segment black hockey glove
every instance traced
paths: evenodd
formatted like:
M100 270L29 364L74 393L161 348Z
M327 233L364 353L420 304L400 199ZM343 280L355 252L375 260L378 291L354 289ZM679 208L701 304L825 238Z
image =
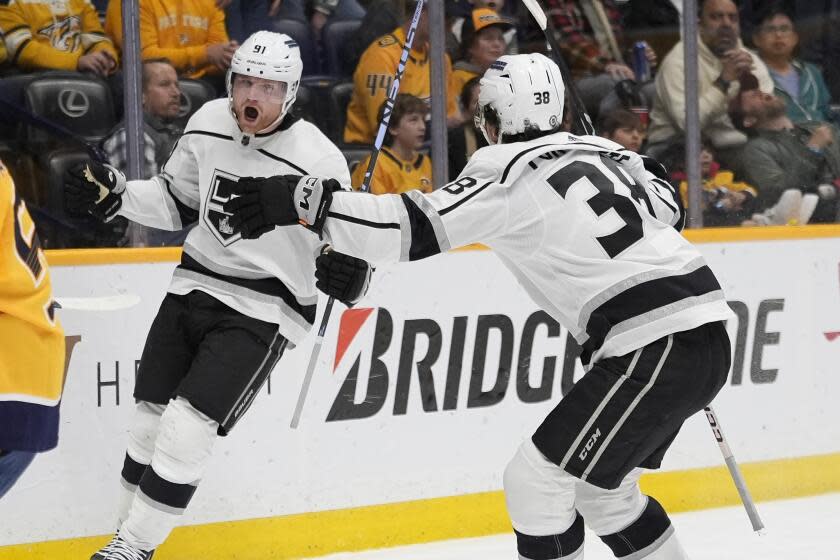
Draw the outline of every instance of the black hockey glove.
M644 168L653 174L658 178L662 180L670 183L670 177L665 167L658 161L652 157L640 154Z
M258 238L275 227L300 223L320 236L334 190L340 190L340 184L332 179L322 179L310 176L285 175L265 178L241 177L232 191L235 196L224 205L225 212L231 215L230 225L246 239Z
M328 250L316 258L316 287L327 295L339 300L349 307L358 302L366 293L368 289L373 269L366 261L339 252Z
M79 214L90 214L103 221L111 220L120 208L122 203L122 195L126 186L126 179L122 172L109 165L91 160L74 165L65 172L65 206L70 213Z

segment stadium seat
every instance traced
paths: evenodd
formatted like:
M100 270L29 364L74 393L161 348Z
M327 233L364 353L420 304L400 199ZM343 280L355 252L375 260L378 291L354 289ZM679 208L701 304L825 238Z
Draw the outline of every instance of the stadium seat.
M356 166L360 164L372 151L372 147L367 145L346 144L341 147L342 153L347 161L351 173L355 170Z
M36 116L63 127L76 136L84 140L95 144L102 140L116 124L113 103L108 85L102 80L78 74L66 73L48 73L33 79L27 86L24 93L25 107ZM25 140L27 148L33 153L42 153L62 139L43 129L30 124L25 127Z
M330 92L330 111L331 131L328 135L339 143L343 138L344 131L346 120L347 108L350 102L352 95L354 86L353 82L344 82L334 85Z
M302 81L295 105L297 110L295 114L313 123L334 142L338 140L332 136L330 105L330 92L336 81L328 76L316 75L318 76L305 76Z
M18 109L25 106L24 91L29 84L38 74L15 74L2 76L2 87L0 87L0 149L14 150L19 148L20 132Z
M181 106L177 120L178 126L185 127L190 117L205 103L217 97L215 90L210 84L204 81L183 78L179 80L179 86L181 90Z
M341 56L341 52L349 38L358 31L361 24L361 20L340 20L338 21L331 21L326 24L323 29L322 34L324 48L326 52L326 73L337 78L346 79L352 76L354 68L346 68Z
M299 47L303 64L303 75L319 74L320 66L317 45L308 24L294 19L275 19L272 23L273 30L274 32L287 34L297 42Z

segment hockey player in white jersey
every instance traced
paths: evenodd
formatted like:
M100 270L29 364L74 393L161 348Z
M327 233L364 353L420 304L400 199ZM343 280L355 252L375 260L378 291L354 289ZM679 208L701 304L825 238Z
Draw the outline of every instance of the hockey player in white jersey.
M298 47L287 35L261 31L248 38L234 54L227 78L228 98L210 101L194 114L160 174L150 180L126 182L119 170L88 161L68 171L66 196L70 207L108 219L118 214L147 226L175 230L197 222L186 238L182 258L146 340L133 396L139 400L130 433L123 469L118 531L112 541L92 557L96 560L147 560L176 525L200 481L217 435L227 435L243 416L285 349L301 342L314 322L317 297L313 259L324 244L311 232L301 228L276 230L257 240L242 239L230 226L222 205L229 199L232 185L278 174L322 172L337 176L346 185L351 181L342 153L314 126L287 113L294 102L303 68ZM343 273L318 282L317 287L347 303L363 296L370 273L366 262L333 253L318 257L319 270L337 266Z
M642 468L657 468L684 420L707 405L725 383L731 355L724 322L731 314L718 281L698 251L679 234L685 217L678 194L665 180L661 166L602 138L559 133L565 90L556 64L539 54L500 57L482 77L476 122L491 144L475 153L457 180L426 196L416 190L399 196L336 192L336 181L307 177L278 177L240 187L226 208L233 213L231 224L247 238L273 225L302 223L322 234L338 250L375 263L418 260L474 241L488 244L536 303L568 329L581 346L585 374L516 453L503 474L507 506L517 538L519 558L529 560L582 558L585 522L620 559L677 560L686 557L661 504L640 492L638 481Z

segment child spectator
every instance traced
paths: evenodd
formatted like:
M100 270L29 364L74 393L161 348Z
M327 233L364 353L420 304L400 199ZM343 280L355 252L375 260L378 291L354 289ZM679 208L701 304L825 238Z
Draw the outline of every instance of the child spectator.
M715 161L714 149L708 140L704 140L700 155L701 171L703 183L703 195L701 199L704 225L708 227L723 226L739 226L752 215L757 193L756 189L744 182L735 181L735 175L733 171L721 169L720 164ZM685 148L684 144L678 143L671 146L663 155L661 161L669 171L674 185L679 185L680 192L684 205L688 207L688 185L684 159Z
M68 0L59 2L32 0L6 0L0 3L0 34L3 38L9 62L23 70L63 70L89 72L105 77L114 73L118 67L117 53L110 39L106 37L95 9L88 0Z
M624 109L616 109L603 115L599 121L598 129L601 136L617 143L629 150L639 153L646 137L646 128L639 115L631 111Z
M831 120L829 91L821 72L815 65L794 58L793 54L799 42L799 37L792 19L781 7L774 7L763 13L753 31L753 41L761 58L767 66L775 86L774 91L775 95L785 100L787 116L795 123L807 121L827 121Z
M406 94L398 94L372 179L370 192L377 194L397 194L417 189L428 194L432 189L432 170L430 158L419 151L423 144L426 128L425 120L429 110L425 102L417 97ZM358 190L362 185L371 156L367 156L354 170L351 177L352 186ZM381 121L385 106L384 102L379 112L379 120Z

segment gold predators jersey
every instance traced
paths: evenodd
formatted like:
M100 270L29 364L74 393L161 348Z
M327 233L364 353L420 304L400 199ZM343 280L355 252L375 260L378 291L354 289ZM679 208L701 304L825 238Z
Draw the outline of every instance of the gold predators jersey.
M0 0L0 29L10 63L24 69L36 69L43 68L75 71L80 57L93 51L106 51L118 62L116 51L111 41L104 33L95 9L89 0Z
M366 49L359 62L353 76L354 88L352 96L347 112L347 119L343 140L348 143L373 143L379 125L378 116L381 107L386 98L397 70L405 39L405 32L401 27L393 32L380 38ZM413 95L429 102L431 95L430 72L431 67L428 49L420 50L413 48L410 52L403 77L400 84L399 92ZM451 64L447 55L445 59L445 80L447 84L447 116L452 117L458 116L459 112L456 99L456 93L451 83Z
M432 192L432 168L430 158L421 153L410 161L406 161L401 159L387 147L383 147L375 167L370 191L374 194L397 194L415 190L427 193ZM369 155L354 170L351 177L351 182L354 189L359 190L362 184L370 159Z
M222 72L208 61L207 46L218 43L228 43L229 39L226 31L224 11L217 6L215 0L179 0L174 10L172 2L165 0L145 0L139 3L139 27L142 59L167 58L180 74L185 74L190 78L195 78L208 74L218 74ZM121 2L117 0L109 1L106 13L105 30L121 50L123 41Z
M0 427L0 450L44 451L57 445L58 409L63 383L65 353L63 329L56 317L52 299L50 277L45 256L39 242L35 227L24 203L16 193L12 179L7 169L0 162L0 282Z

